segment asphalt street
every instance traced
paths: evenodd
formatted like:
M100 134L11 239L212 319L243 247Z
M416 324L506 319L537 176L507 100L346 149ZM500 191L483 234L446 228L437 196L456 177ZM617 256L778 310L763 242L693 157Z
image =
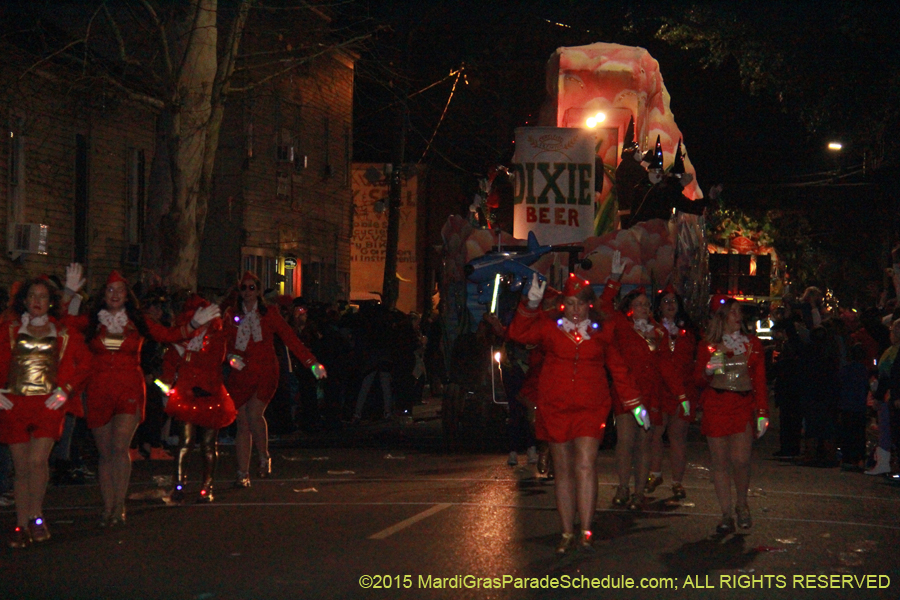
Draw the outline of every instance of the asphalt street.
M99 489L93 484L50 488L45 510L53 538L24 550L0 549L0 598L137 599L476 598L786 598L803 600L825 598L900 599L900 489L882 478L832 469L802 467L769 458L777 446L777 430L766 435L755 447L751 497L754 525L750 532L722 537L713 534L719 513L709 476L709 453L697 430L690 432L686 500L673 502L667 480L643 513L635 514L609 506L615 488L612 449L600 452L600 498L594 526L596 551L554 555L559 533L552 484L537 476L533 465L507 466L505 449L444 452L436 399L416 410L414 423L367 423L320 435L273 441L273 477L241 490L230 488L234 447L223 446L214 504L167 505L161 498L170 482L171 460L147 460L135 462L127 525L109 530L99 529ZM14 511L0 510L0 523L6 531L14 525Z

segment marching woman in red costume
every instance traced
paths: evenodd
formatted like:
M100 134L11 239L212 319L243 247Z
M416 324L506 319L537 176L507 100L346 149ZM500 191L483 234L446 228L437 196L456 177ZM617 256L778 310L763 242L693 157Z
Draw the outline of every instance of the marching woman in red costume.
M24 282L13 300L14 319L0 323L0 331L6 335L0 346L0 382L4 383L0 397L0 443L9 444L15 470L14 492L17 515L17 524L9 541L11 548L25 548L32 542L43 542L51 537L41 512L49 477L49 456L55 441L61 437L68 396L82 381L89 369L90 356L79 333L70 331L57 322L60 300L57 290L48 280L39 278Z
M198 329L220 314L217 306L198 309L189 323L169 329L144 317L125 279L114 270L108 277L102 295L96 297L89 315L72 319L85 333L85 340L93 356L91 370L86 389L86 421L93 434L99 453L98 475L104 507L100 527L120 525L125 523L125 500L131 472L130 446L135 430L143 419L146 398L145 379L140 364L140 352L144 339L151 338L159 342L172 343L189 338ZM72 268L76 268L80 276L81 265L73 265L67 272L67 288L77 292L69 283Z
M613 331L614 342L638 385L645 405L649 413L646 419L632 408L616 399L613 406L616 417L617 441L615 455L619 485L613 500L614 506L626 506L630 510L642 510L650 469L651 426L662 426L661 397L663 387L667 387L680 403L686 400L683 385L673 367L668 333L651 319L650 302L642 287L632 291L623 298L617 311L611 309L612 300L620 290L619 280L625 267L617 251L613 258L612 278L608 281L601 300L601 306L608 317L608 325ZM628 488L633 471L635 480L635 493L631 495ZM635 419L627 418L629 412L635 414Z
M199 439L203 465L202 482L198 502L213 502L213 483L217 459L217 439L219 429L229 425L234 421L237 413L234 404L223 383L222 364L225 358L227 342L221 319L217 318L205 325L189 340L171 345L165 354L160 386L166 391L165 412L176 420L179 444L175 460L175 486L169 497L172 503L184 502L186 479L183 462L195 439ZM210 303L198 295L192 295L185 303L180 316L176 320L176 325L187 324L197 309L208 307Z
M703 411L701 433L707 436L712 462L712 479L723 516L716 529L721 535L735 531L735 521L731 511L736 511L738 527L748 529L753 525L747 500L750 477L750 459L754 436L761 437L768 427L768 393L766 383L764 349L759 339L748 332L744 324L740 304L729 297L716 303L718 307L710 320L705 343L699 346L695 374L697 383L705 387L700 399L700 406ZM732 504L731 483L733 478L737 499L736 505Z
M547 282L539 283L536 274L528 291L527 300L521 303L509 328L509 338L524 344L536 344L545 353L538 388L536 430L541 431L549 442L556 475L555 495L563 533L556 551L562 555L578 543L583 549L591 549L591 522L596 507L597 487L596 458L612 400L607 381L607 369L611 375L619 396L627 399L625 406L641 409L639 393L625 365L607 333L590 315L594 294L589 282L571 274L563 288L562 318L554 320L539 308ZM582 530L576 541L574 530L574 519L577 508Z
M225 323L228 340L228 359L232 368L226 386L238 411L236 445L237 473L235 487L250 487L249 470L252 446L256 445L259 461L258 477L267 478L271 472L271 461L268 451L268 434L264 412L275 393L279 379L279 368L274 346L274 337L278 336L291 352L320 380L326 376L325 368L298 338L277 310L268 310L263 298L259 278L247 271L241 279L236 305L226 312Z
M654 314L657 320L668 333L673 365L683 385L687 400L679 401L666 385L661 390L661 422L658 426L654 423L651 442L650 473L645 493L652 493L662 482L663 435L667 432L670 444L670 458L672 474L672 491L675 499L686 498L686 491L682 483L686 467L686 447L689 425L696 413L690 409L697 406L697 391L694 381L695 360L699 336L684 308L681 298L670 285L657 295Z

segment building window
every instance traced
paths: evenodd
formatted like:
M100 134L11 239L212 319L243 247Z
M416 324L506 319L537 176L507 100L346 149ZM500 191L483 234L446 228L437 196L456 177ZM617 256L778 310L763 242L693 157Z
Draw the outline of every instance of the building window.
M285 128L281 128L277 137L276 150L276 161L294 163L294 141L291 131Z
M127 232L127 239L129 244L138 244L142 242L146 191L145 184L145 151L134 148L128 148L127 197L127 218L126 222Z
M259 278L262 284L263 292L274 288L276 284L275 280L277 264L275 257L258 255L244 255L242 259L243 268L242 272L251 272Z

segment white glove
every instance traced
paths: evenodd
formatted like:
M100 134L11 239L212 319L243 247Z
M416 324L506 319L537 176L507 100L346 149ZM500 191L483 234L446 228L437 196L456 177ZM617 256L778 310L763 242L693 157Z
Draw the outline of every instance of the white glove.
M74 294L78 292L85 284L86 280L83 276L83 266L79 263L72 263L66 267L66 277L65 288L69 290Z
M0 409L5 410L11 410L13 407L13 403L0 391ZM9 390L4 390L7 391Z
M65 403L67 399L67 393L58 387L54 391L47 399L45 402L46 407L52 410L59 410Z
M611 274L612 278L618 281L622 276L624 272L625 268L625 263L621 257L621 253L618 249L613 252L611 267Z
M527 301L529 308L535 309L539 306L543 298L547 283L547 281L540 281L538 276L535 272L532 277L532 281L527 294L528 301Z
M649 419L649 415L646 409L643 404L641 404L631 410L638 424L646 430L649 430L651 425Z
M232 354L228 358L229 365L236 370L239 371L243 370L246 366L245 361L239 355Z
M221 316L221 312L219 306L215 304L212 304L203 308L197 309L191 321L191 325L196 329L197 329L208 323L212 320Z
M327 377L327 373L325 367L320 363L316 362L310 367L313 374L318 381Z
M756 434L757 439L761 438L767 430L769 425L769 419L765 417L758 417L757 420L757 436Z
M715 351L711 356L706 366L706 375L712 375L723 368L725 360L723 352Z

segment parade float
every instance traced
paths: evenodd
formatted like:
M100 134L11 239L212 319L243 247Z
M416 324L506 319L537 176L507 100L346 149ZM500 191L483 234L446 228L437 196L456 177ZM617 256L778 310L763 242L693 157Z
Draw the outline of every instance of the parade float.
M599 292L609 277L613 253L619 251L625 262L623 285L657 289L673 284L694 312L704 309L708 295L707 245L702 214L706 205L681 133L676 124L657 61L645 49L600 42L587 46L558 48L547 65L548 98L541 112L541 126L516 128L514 161L508 169L495 169L471 207L470 217L452 216L442 230L444 259L441 295L450 384L444 403L444 428L452 437L473 398L481 418L491 410L487 404L498 400L494 351L479 352L484 368L453 363L460 344L475 347L474 332L484 313L509 311L536 274L558 290L570 271L590 281ZM512 202L514 215L512 233L494 227L491 213Z

